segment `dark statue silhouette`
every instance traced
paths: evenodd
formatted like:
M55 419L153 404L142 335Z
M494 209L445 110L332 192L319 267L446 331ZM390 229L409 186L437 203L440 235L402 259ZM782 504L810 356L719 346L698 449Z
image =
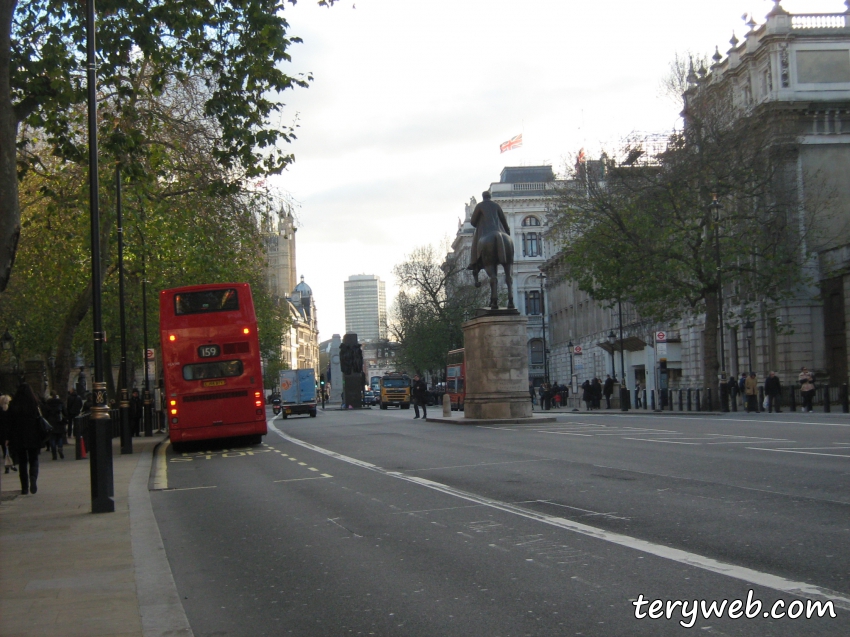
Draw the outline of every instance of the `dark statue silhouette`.
M483 192L483 201L477 204L472 214L470 222L475 229L471 248L469 270L473 271L476 287L480 287L478 276L481 269L485 270L489 278L491 292L490 301L490 309L498 309L498 266L502 264L508 293L507 309L514 309L511 269L514 257L514 247L505 215L500 206L491 200L490 192Z

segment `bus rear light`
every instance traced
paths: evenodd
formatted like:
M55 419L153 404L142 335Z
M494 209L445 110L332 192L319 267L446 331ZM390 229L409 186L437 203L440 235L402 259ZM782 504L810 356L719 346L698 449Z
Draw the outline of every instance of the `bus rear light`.
M258 392L254 392L255 399L256 398L260 398L261 396L261 392L257 391Z
M250 333L250 329L246 327L247 328L243 328L243 334L247 335L248 334Z
M254 402L256 407L261 407L262 405L262 401L258 400Z
M170 335L169 336L169 341L173 342L176 341L176 335L172 334Z
M171 409L171 414L172 416L176 416L178 412L178 410L176 409Z
M176 406L177 402L176 400L172 400L171 399L170 404L172 407Z

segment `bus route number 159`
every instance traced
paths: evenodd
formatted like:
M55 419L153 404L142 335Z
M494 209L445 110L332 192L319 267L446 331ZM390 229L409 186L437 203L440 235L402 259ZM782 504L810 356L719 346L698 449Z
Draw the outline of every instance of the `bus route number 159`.
M216 357L220 355L220 347L217 345L206 345L198 347L198 354L200 358L207 358Z

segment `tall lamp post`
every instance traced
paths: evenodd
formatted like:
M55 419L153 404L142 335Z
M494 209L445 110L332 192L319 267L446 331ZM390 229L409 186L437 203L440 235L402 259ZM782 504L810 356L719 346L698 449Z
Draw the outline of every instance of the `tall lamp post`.
M718 318L718 326L720 334L720 355L719 394L721 401L721 408L723 412L729 412L728 395L728 386L726 382L725 353L725 345L723 319L724 314L723 309L723 297L721 267L722 266L720 248L720 237L719 233L720 211L722 207L718 201L716 192L712 196L712 202L708 205L714 214L715 246L717 286Z
M622 411L628 411L630 407L630 395L626 380L627 377L624 360L624 342L623 331L622 308L622 303L620 298L618 298L618 311L619 333L620 348L621 368L621 373L623 377L621 381L620 394L620 403Z
M752 372L754 368L752 354L752 338L755 325L750 319L743 326L746 332L747 344L747 351L749 371Z
M121 451L122 455L133 453L132 433L129 418L129 394L128 390L125 307L124 247L124 236L122 206L122 187L120 163L116 163L115 170L116 205L116 214L118 245L119 293L119 316L121 339L121 370L119 376L121 382L119 408Z
M544 283L547 276L541 271L537 274L540 284L540 309L542 325L543 346L544 364L544 382L548 384L549 380L548 367L548 354L546 340L545 302L544 295Z
M570 391L572 399L575 401L577 397L578 386L575 380L573 364L574 346L572 340L569 340L567 344L570 361ZM579 410L574 401L572 411L579 411Z
M115 506L111 496L113 491L111 428L103 364L102 291L99 203L98 205L99 185L98 181L97 132L95 13L94 0L86 0L86 45L89 159L89 176L91 251L91 265L94 360L93 404L89 426L92 442L90 453L91 507L92 513L114 512Z

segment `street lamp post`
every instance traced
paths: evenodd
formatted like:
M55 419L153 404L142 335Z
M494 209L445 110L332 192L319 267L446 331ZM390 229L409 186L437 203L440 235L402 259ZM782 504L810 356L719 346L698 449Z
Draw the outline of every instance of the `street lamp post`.
M103 365L103 350L104 336L102 324L102 291L98 172L97 143L97 121L95 39L95 13L94 0L86 0L87 95L88 111L89 172L92 304L94 359L93 403L89 428L92 441L90 452L91 508L93 513L114 512L115 506L111 496L113 490L111 427Z
M747 351L749 371L752 372L754 368L752 356L752 338L753 332L755 325L750 319L744 324L744 328L746 332L747 344Z
M540 309L542 325L543 346L544 364L544 382L548 384L549 380L548 369L548 355L546 341L545 301L544 296L544 283L546 276L541 270L538 275L538 278L540 282Z
M611 347L611 353L612 375L616 380L616 370L615 363L614 348L616 340L616 335L612 329L607 336L609 343Z
M624 360L624 342L623 331L622 308L621 299L618 298L618 314L620 347L621 369L621 373L623 377L621 380L620 395L620 403L622 411L628 411L630 407L630 399L629 390L627 386L627 377Z
M577 392L578 388L577 383L575 380L573 364L574 346L572 340L569 340L567 344L570 361L570 390L573 401L577 400ZM576 402L573 402L573 407L572 411L580 411L576 405Z
M721 401L721 408L723 412L729 412L728 395L728 386L726 382L725 353L725 345L723 319L723 298L720 244L719 226L720 220L720 211L722 207L718 201L716 192L712 196L712 201L709 206L714 213L716 270L717 280L718 324L720 335L720 357L719 394Z
M121 446L121 454L124 455L133 453L132 434L129 418L129 395L128 391L125 304L124 253L121 170L120 163L116 163L115 172L116 204L116 215L118 246L119 296L119 316L121 339L121 370L119 377L121 382L119 408Z

